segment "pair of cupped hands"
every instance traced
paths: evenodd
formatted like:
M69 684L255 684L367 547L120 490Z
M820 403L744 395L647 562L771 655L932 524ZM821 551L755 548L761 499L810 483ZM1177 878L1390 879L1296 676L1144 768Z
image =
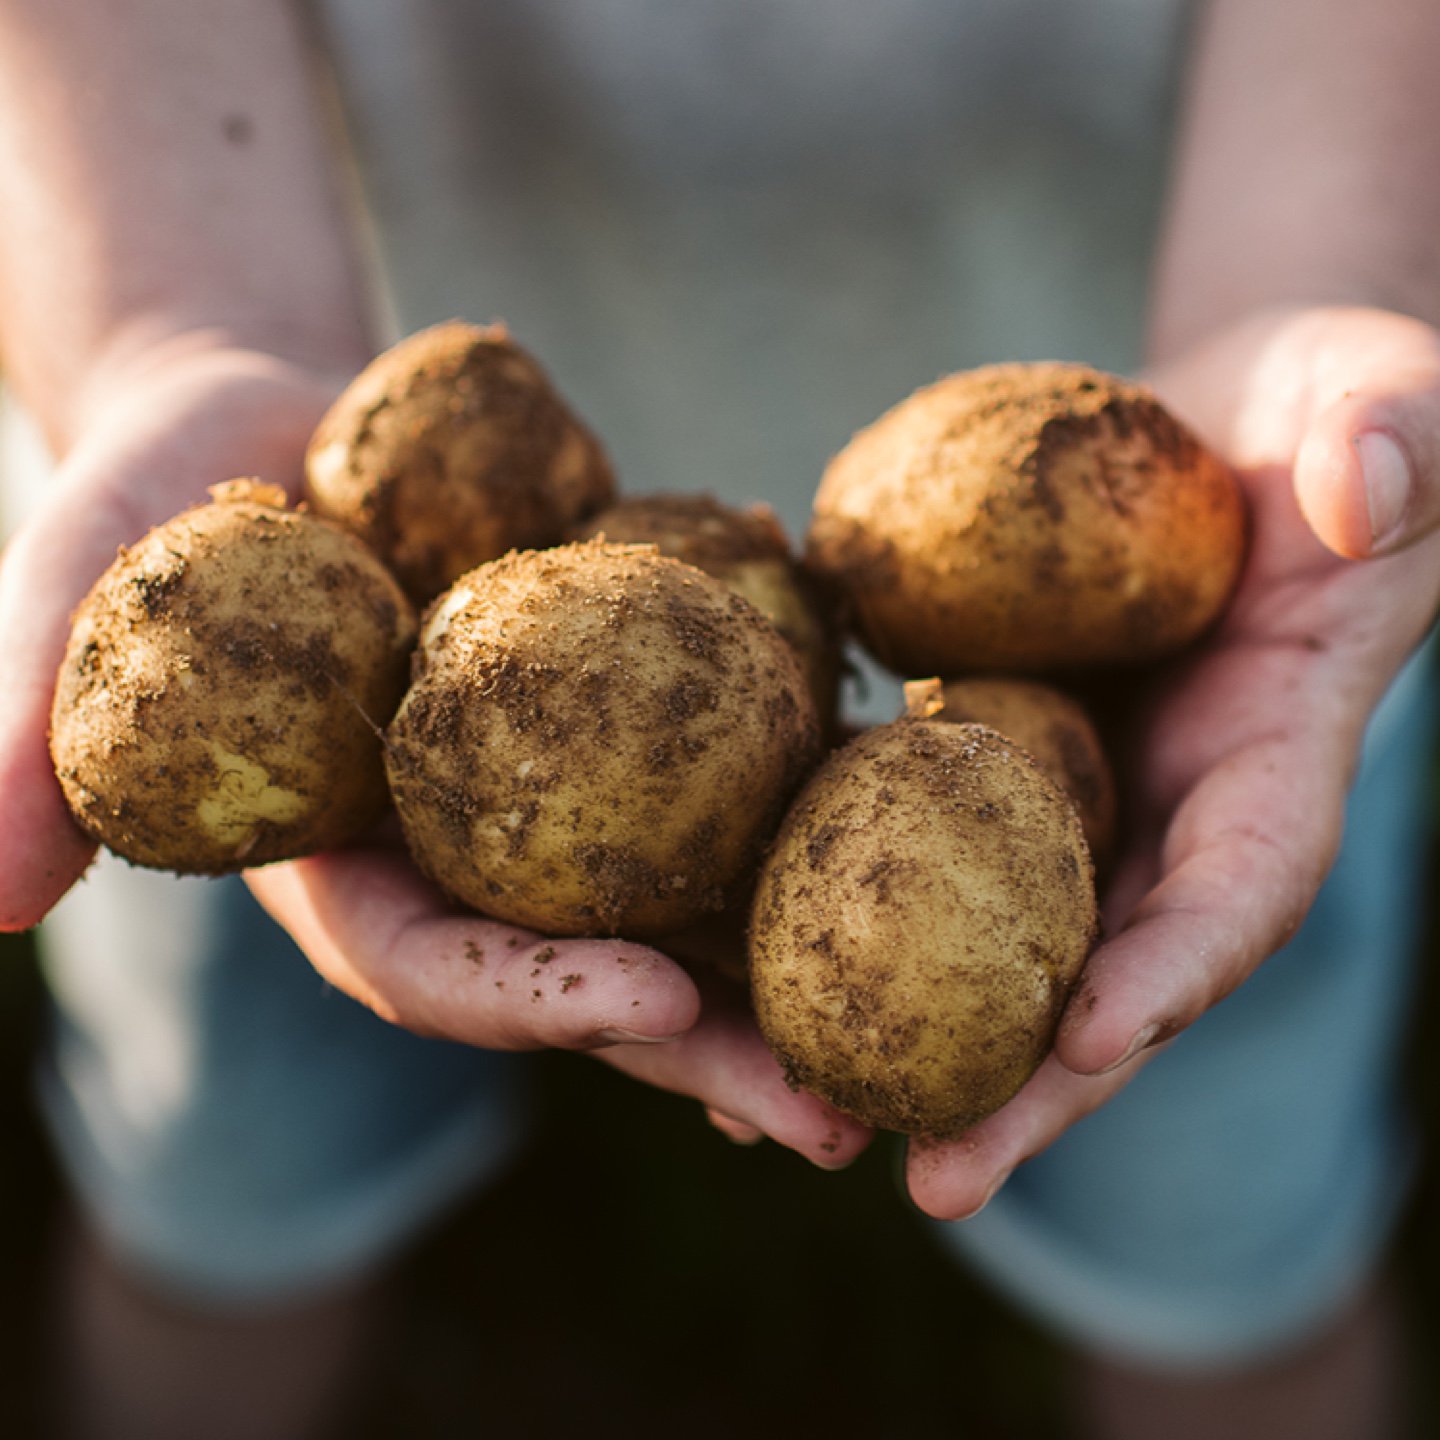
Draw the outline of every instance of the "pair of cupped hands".
M1233 990L1298 928L1334 858L1365 725L1392 678L1430 627L1440 590L1440 335L1420 322L1372 309L1298 309L1255 315L1146 375L1161 397L1233 465L1250 503L1251 545L1241 584L1221 624L1197 647L1137 687L1118 769L1126 800L1125 842L1102 899L1106 934L1062 1023L1054 1052L1011 1103L955 1140L910 1143L907 1187L921 1210L950 1220L974 1214L1014 1169L1123 1087L1160 1046ZM388 840L250 872L249 886L330 983L403 1028L493 1049L582 1049L640 1080L699 1100L718 1129L742 1143L768 1136L826 1169L848 1165L872 1139L866 1127L786 1084L733 984L696 978L653 948L617 940L553 940L456 910ZM71 821L47 758L47 726L53 684L73 608L117 550L233 475L257 475L298 489L303 445L346 376L326 376L197 334L132 357L91 390L47 502L0 558L0 929L34 925L86 870L94 848Z

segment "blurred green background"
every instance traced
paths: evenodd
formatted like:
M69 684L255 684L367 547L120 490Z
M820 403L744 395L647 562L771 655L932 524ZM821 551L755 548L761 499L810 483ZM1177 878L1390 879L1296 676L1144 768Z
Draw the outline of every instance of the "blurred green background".
M474 1436L601 1437L865 1436L880 1440L927 1434L1020 1440L1060 1436L1065 1364L1054 1345L940 1256L898 1184L899 1147L882 1142L847 1173L824 1175L775 1146L737 1148L708 1128L696 1104L644 1089L585 1057L557 1055L541 1060L543 1116L535 1142L507 1178L448 1219L417 1246L401 1277L399 1311L373 1371L356 1440ZM27 938L0 936L0 1100L7 1146L0 1232L0 1311L9 1384L0 1387L0 1436L39 1435L32 1388L40 1356L46 1257L61 1206L60 1186L30 1105L28 1069L42 1026L42 988ZM1423 1356L1435 1338L1440 1307L1440 1246L1424 1217L1435 1214L1436 1168L1432 1159L1422 1172L1394 1263ZM1440 1127L1436 1064L1416 1045L1413 1092L1430 1136ZM1424 1433L1440 1433L1440 1391L1421 1375ZM1417 1034L1434 1007L1433 981Z

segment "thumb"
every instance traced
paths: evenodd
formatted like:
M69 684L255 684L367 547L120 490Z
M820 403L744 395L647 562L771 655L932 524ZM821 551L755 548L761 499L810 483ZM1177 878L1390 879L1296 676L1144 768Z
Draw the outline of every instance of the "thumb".
M1376 557L1398 551L1420 540L1440 526L1440 364L1427 360L1404 370L1377 385L1372 378L1364 388L1346 392L1312 420L1297 452L1294 481L1299 507L1314 533L1331 551L1348 558Z
M4 706L0 710L0 931L20 930L38 923L86 868L95 849L72 820L50 761L48 737L52 691L69 629L69 616L93 577L113 558L123 522L101 503L74 505L71 493L58 489L38 516L9 543L0 559L0 651L6 676Z

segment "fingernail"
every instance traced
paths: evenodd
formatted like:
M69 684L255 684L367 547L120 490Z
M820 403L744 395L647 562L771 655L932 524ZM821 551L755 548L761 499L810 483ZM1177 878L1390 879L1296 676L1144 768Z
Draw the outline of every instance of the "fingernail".
M1152 1043L1159 1033L1161 1026L1157 1023L1152 1023L1139 1031L1119 1058L1095 1074L1108 1074L1122 1067Z
M1389 434L1381 431L1370 431L1362 434L1355 441L1364 486L1373 548L1382 549L1399 531L1411 499L1412 483L1409 464L1400 446Z
M608 1027L595 1032L594 1043L603 1045L620 1044L644 1044L653 1045L669 1043L681 1038L685 1032L659 1036L643 1034L618 1027Z
M1008 1169L1001 1172L992 1182L984 1197L977 1207L958 1219L969 1220L980 1214L987 1206L1013 1173L1013 1169Z

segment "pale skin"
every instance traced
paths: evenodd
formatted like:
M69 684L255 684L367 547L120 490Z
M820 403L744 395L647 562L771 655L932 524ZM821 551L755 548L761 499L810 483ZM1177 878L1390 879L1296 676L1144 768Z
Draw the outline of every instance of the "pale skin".
M907 1183L919 1208L945 1219L973 1214L1011 1171L1123 1086L1152 1050L1231 991L1296 928L1332 860L1364 722L1440 603L1440 340L1440 283L1430 237L1440 232L1440 99L1429 77L1440 48L1440 12L1418 0L1312 0L1300 32L1286 0L1217 0L1202 31L1154 306L1151 380L1234 465L1251 500L1254 550L1239 595L1218 632L1149 699L1130 788L1137 813L1107 909L1109 931L1046 1066L1011 1104L954 1144L911 1146ZM296 488L302 444L326 402L373 349L354 255L291 15L283 1L0 0L0 343L10 377L62 459L54 495L0 563L0 637L9 702L0 718L0 928L35 924L84 870L92 851L66 815L45 754L45 715L69 611L116 549L229 475L254 474ZM585 1048L640 1079L697 1098L733 1139L773 1138L827 1168L853 1160L870 1138L864 1128L788 1087L743 1013L702 997L682 968L645 946L558 941L564 972L587 975L560 1006L522 1007L465 961L467 944L502 954L509 929L451 911L394 850L380 847L257 871L250 885L328 980L395 1024L492 1048ZM508 949L519 966L540 936Z

